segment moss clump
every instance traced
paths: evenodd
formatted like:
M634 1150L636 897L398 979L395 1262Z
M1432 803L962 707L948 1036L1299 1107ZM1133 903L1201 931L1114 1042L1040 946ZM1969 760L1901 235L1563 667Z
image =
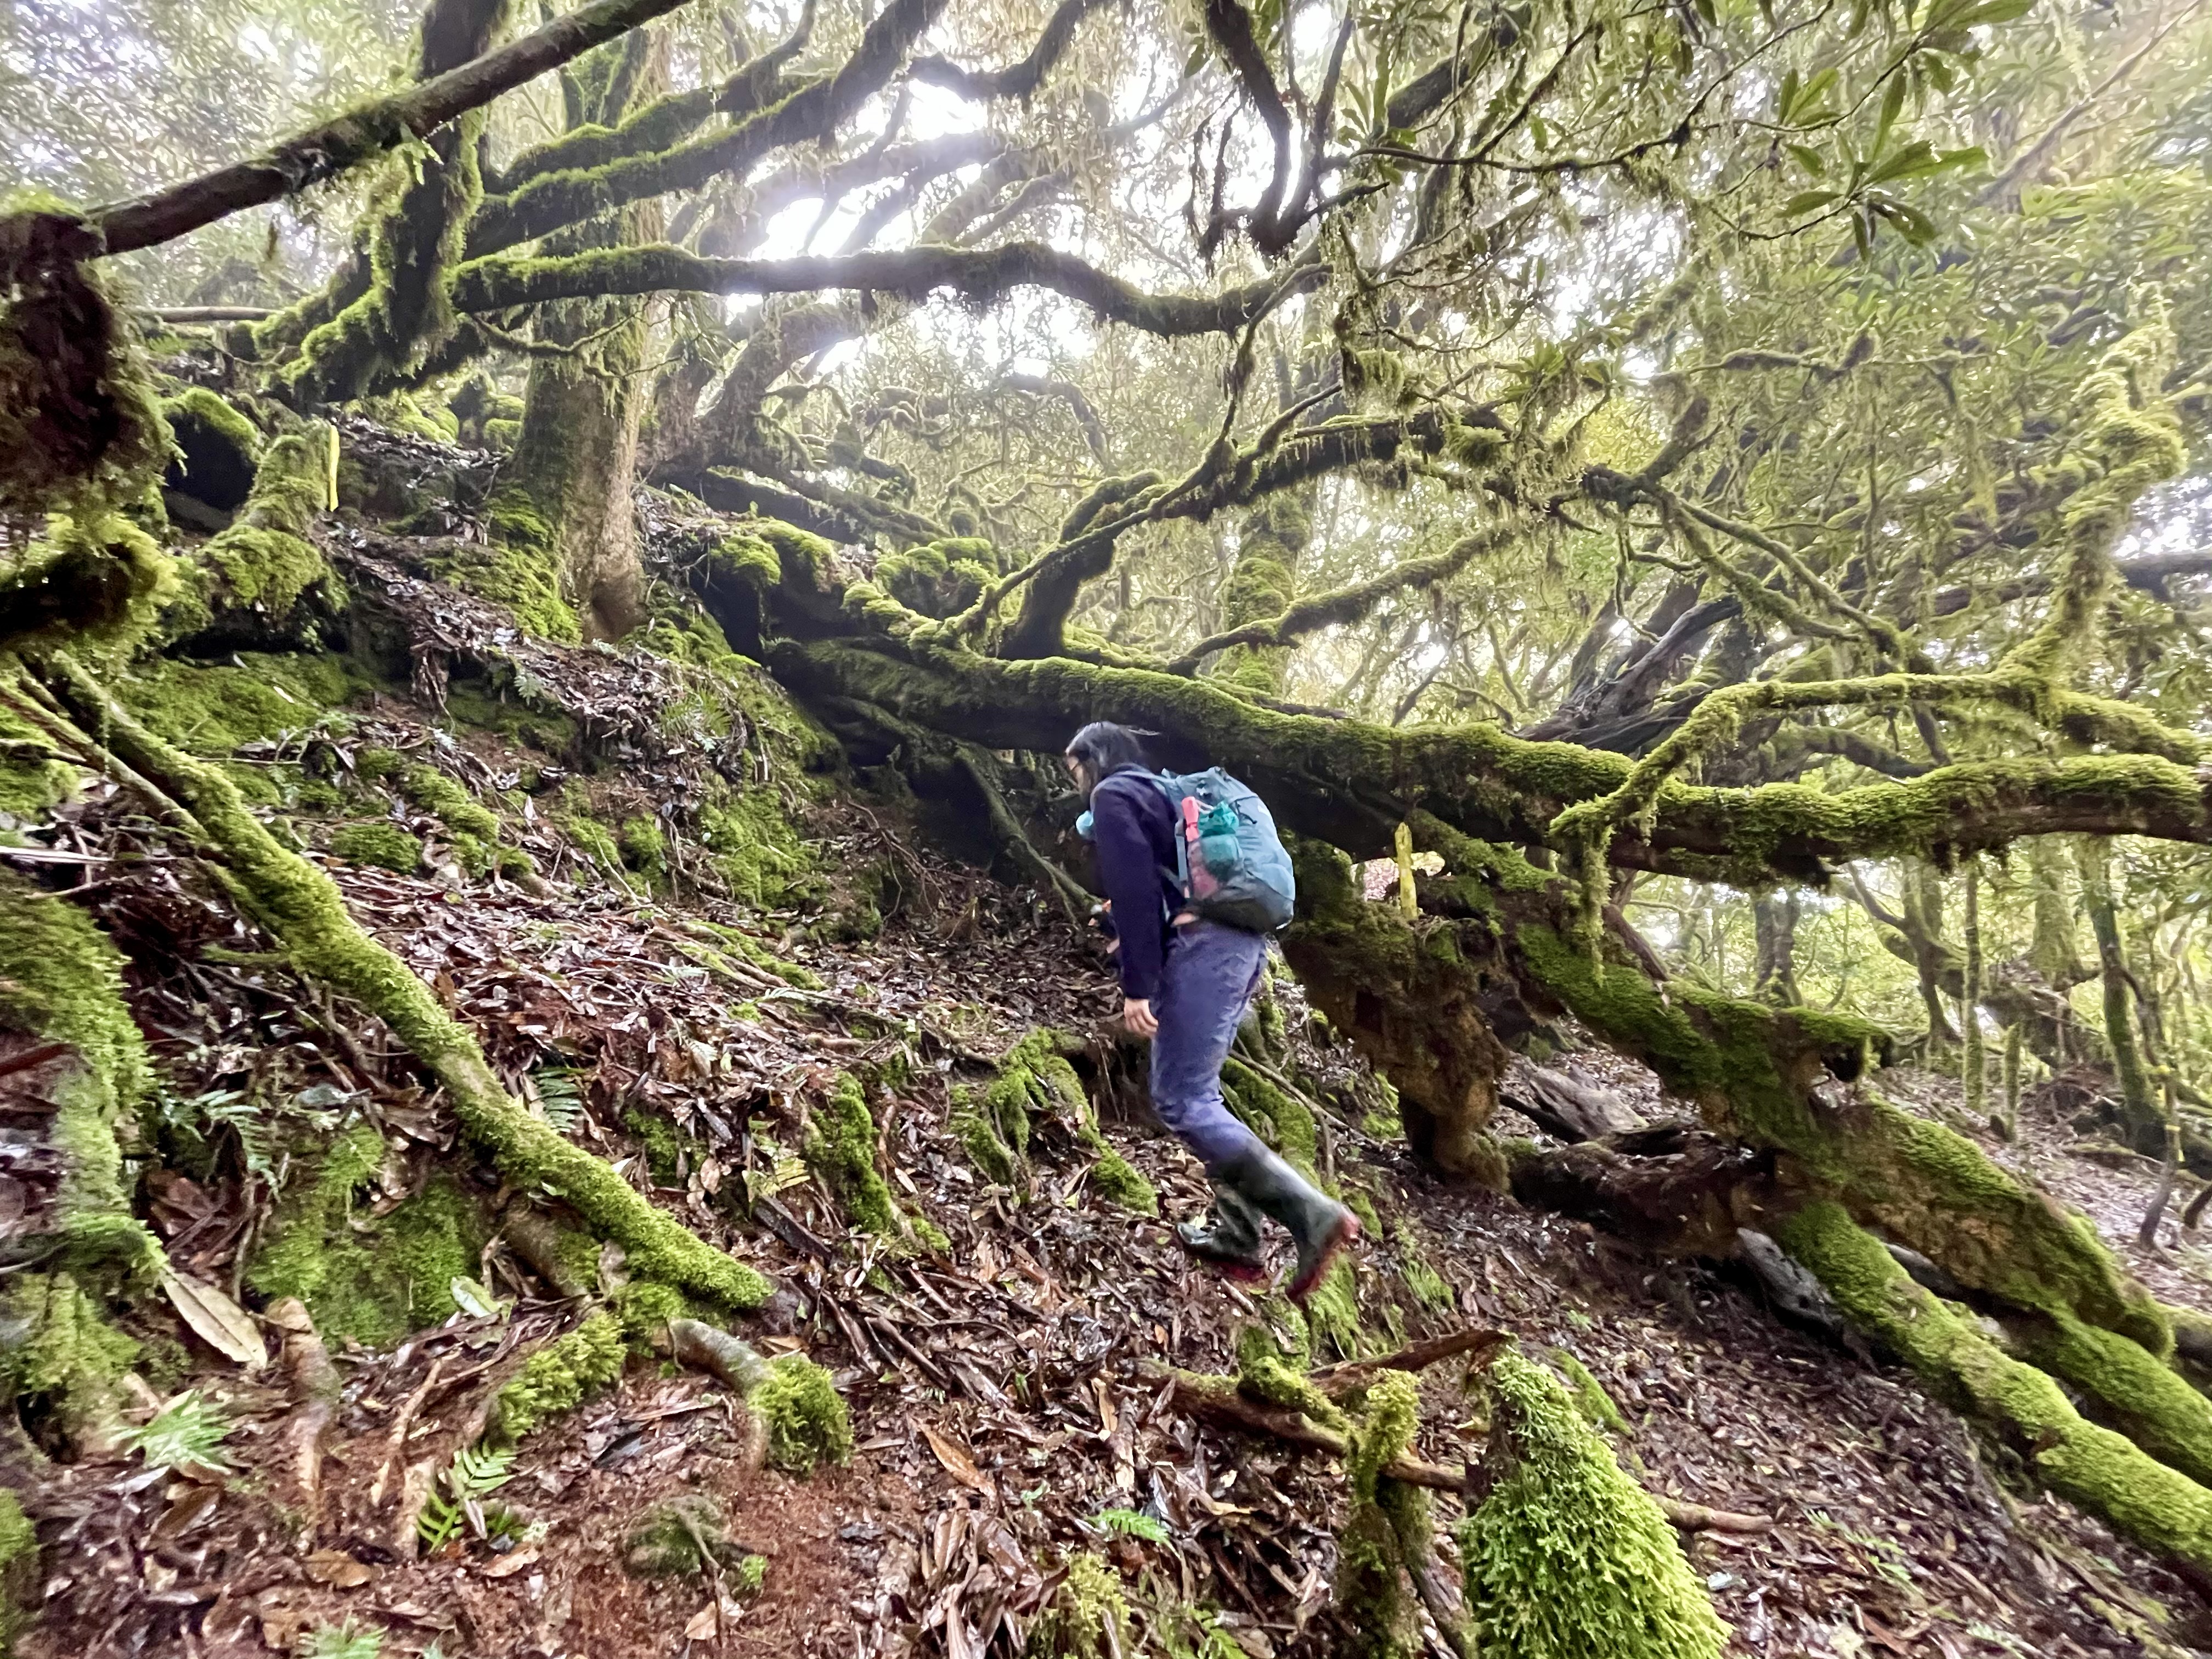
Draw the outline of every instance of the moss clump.
M421 838L388 821L343 824L332 834L329 843L331 854L349 862L375 866L404 874L412 874L422 866L424 847Z
M1157 1215L1159 1203L1156 1189L1103 1136L1092 1106L1073 1067L1060 1052L1062 1036L1048 1028L1036 1028L1024 1034L1004 1055L990 1084L957 1089L950 1126L980 1172L1006 1185L1018 1185L1025 1176L1034 1111L1066 1116L1079 1144L1093 1155L1091 1179L1095 1190L1109 1203L1136 1213Z
M12 1654L14 1641L33 1603L36 1579L39 1547L35 1528L23 1510L17 1495L11 1488L0 1487L0 1655Z
M826 1370L802 1355L787 1354L769 1362L766 1376L747 1402L766 1428L769 1460L778 1468L804 1477L822 1463L842 1465L849 1462L854 1444L848 1410Z
M48 520L45 535L0 566L0 647L29 653L50 646L99 647L119 651L141 641L155 628L160 608L175 592L173 562L149 534L119 514L107 514L81 520L57 517Z
M551 526L533 508L512 497L495 501L487 514L490 539L485 544L458 544L430 562L434 579L505 606L526 632L560 643L578 644L583 640L580 622L558 578L559 540Z
M1593 1427L1617 1433L1626 1433L1628 1425L1615 1402L1594 1374L1575 1355L1564 1350L1553 1351L1553 1365L1565 1376L1577 1409Z
M441 1174L365 1231L356 1224L354 1194L379 1176L386 1157L382 1137L372 1125L358 1125L334 1142L311 1180L286 1194L266 1241L248 1267L246 1282L267 1297L295 1296L306 1303L324 1334L374 1347L387 1346L412 1331L441 1322L457 1310L450 1289L453 1279L476 1274L489 1233L480 1208L450 1176Z
M700 823L701 839L714 860L717 872L738 901L762 910L780 908L817 890L818 881L809 846L787 815L773 790L757 787L733 793L702 809Z
M252 492L235 523L216 535L200 552L205 573L200 602L210 611L221 608L254 609L278 620L288 617L301 598L331 574L323 556L304 536L318 516L334 504L337 446L336 429L319 422L304 433L285 435L269 447L255 475Z
M431 766L415 764L404 766L398 772L401 793L410 804L438 817L449 830L490 842L498 841L503 830L500 818L452 777Z
M18 821L36 818L72 794L80 785L80 769L64 760L45 733L0 702L0 814Z
M191 754L226 756L246 744L275 739L329 722L334 711L362 688L341 659L324 653L278 654L241 653L237 665L204 665L159 658L127 677L118 676L109 684L118 701L143 721L152 734Z
M1357 1302L1357 1279L1351 1261L1341 1259L1334 1264L1308 1297L1304 1310L1315 1344L1325 1343L1343 1358L1357 1358L1363 1347L1363 1328Z
M617 832L617 842L623 866L643 878L649 887L658 890L666 884L668 873L666 844L664 831L656 818L637 815L623 821Z
M494 1406L498 1434L507 1441L519 1441L541 1424L570 1410L619 1377L629 1350L619 1320L605 1312L592 1315L575 1328L532 1355L517 1375L500 1390Z
M696 1155L687 1164L686 1154L696 1151L695 1143L679 1133L670 1121L634 1108L625 1115L624 1124L645 1151L648 1168L655 1183L664 1188L680 1185L688 1169L696 1163Z
M1024 1650L1027 1659L1107 1659L1109 1655L1135 1651L1128 1634L1130 1613L1120 1577L1101 1556L1085 1551L1070 1557L1060 1588L1030 1630Z
M56 1109L47 1136L64 1160L54 1218L66 1265L83 1272L102 1261L118 1261L131 1272L145 1271L158 1255L152 1237L131 1218L114 1125L143 1099L151 1072L143 1041L123 1000L122 957L83 911L10 873L0 872L0 1025L70 1047L77 1062L54 1090Z
M1310 1179L1314 1176L1319 1150L1319 1132L1310 1109L1233 1055L1224 1062L1222 1073L1225 1097L1241 1120Z
M1422 1651L1417 1600L1407 1575L1408 1565L1425 1559L1431 1547L1432 1524L1425 1492L1388 1477L1386 1467L1409 1449L1419 1423L1418 1389L1410 1373L1384 1370L1367 1392L1364 1412L1352 1430L1346 1468L1352 1504L1340 1536L1334 1591L1339 1605L1349 1613L1356 1634L1353 1651L1378 1659L1410 1659Z
M140 1344L110 1323L102 1307L69 1273L24 1273L5 1294L0 1304L15 1330L4 1357L4 1372L15 1395L42 1395L51 1401L63 1421L74 1425L98 1419L114 1408L118 1382L139 1357Z
M840 1200L854 1224L870 1232L896 1238L903 1231L895 1202L876 1163L877 1128L859 1081L842 1073L834 1079L820 1108L813 1113L803 1147L806 1161Z
M1348 1425L1344 1412L1307 1377L1312 1362L1311 1340L1305 1320L1285 1303L1274 1303L1277 1311L1289 1316L1279 1322L1290 1334L1286 1343L1272 1325L1255 1321L1240 1327L1236 1336L1239 1389L1264 1402L1297 1410L1325 1426L1341 1429Z
M1501 1478L1458 1532L1469 1616L1484 1659L1719 1659L1727 1635L1659 1508L1620 1468L1606 1443L1585 1422L1565 1389L1541 1367L1510 1348L1492 1362L1486 1376L1492 1412L1492 1453Z
M764 1581L766 1563L763 1557L741 1554L728 1540L726 1519L718 1501L708 1494L688 1492L654 1505L626 1537L623 1559L624 1567L632 1576L644 1578L698 1577L711 1565L729 1565L738 1594L757 1594Z
M623 871L623 854L612 834L602 823L583 812L565 815L561 821L562 829L590 861L603 873L620 879Z

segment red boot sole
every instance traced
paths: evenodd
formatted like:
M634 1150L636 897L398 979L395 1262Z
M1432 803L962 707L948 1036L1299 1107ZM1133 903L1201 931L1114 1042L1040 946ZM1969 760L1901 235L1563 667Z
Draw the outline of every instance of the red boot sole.
M1310 1269L1293 1280L1286 1293L1292 1302L1302 1306L1328 1271L1342 1250L1360 1238L1363 1229L1356 1215L1347 1209L1343 1212Z

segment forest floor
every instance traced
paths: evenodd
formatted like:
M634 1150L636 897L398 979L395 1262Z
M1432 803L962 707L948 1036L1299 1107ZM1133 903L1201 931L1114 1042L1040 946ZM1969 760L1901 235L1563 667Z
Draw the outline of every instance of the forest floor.
M384 1351L332 1341L343 1385L314 1503L282 1503L296 1401L278 1365L247 1375L178 1324L137 1333L176 1357L145 1405L195 1389L232 1422L219 1467L157 1474L122 1453L57 1465L30 1498L46 1549L27 1656L265 1655L377 1630L386 1655L750 1656L1005 1653L1070 1551L1101 1549L1121 1571L1146 1652L1296 1656L1341 1647L1329 1595L1341 1475L1328 1458L1198 1426L1176 1414L1144 1362L1224 1371L1238 1323L1279 1314L1190 1261L1169 1228L1204 1202L1199 1167L1117 1089L1103 1091L1105 1134L1160 1189L1163 1218L1137 1218L1102 1201L1066 1123L1041 1123L1027 1191L990 1186L947 1128L953 1079L1039 1024L1091 1032L1115 998L1096 950L1056 908L946 860L850 803L817 810L812 827L830 864L890 872L881 931L840 940L717 900L568 882L547 830L542 890L329 862L357 917L434 984L518 1087L588 1074L574 1130L688 1224L772 1275L780 1294L740 1332L769 1352L805 1351L831 1368L854 1415L854 1461L799 1480L749 1459L730 1395L702 1374L636 1361L618 1384L526 1440L500 1498L528 1530L416 1559L404 1471L469 1443L501 1361L580 1316L492 1245L480 1277L501 1300ZM1361 1340L1370 1352L1472 1324L1580 1359L1620 1409L1623 1464L1656 1493L1774 1519L1767 1532L1684 1535L1739 1652L1763 1655L2093 1656L2212 1651L2203 1607L2159 1566L2060 1501L2033 1496L1898 1370L1782 1324L1749 1280L1692 1263L1655 1263L1587 1227L1431 1180L1370 1115L1346 1110L1323 1140L1336 1179L1366 1190L1386 1224L1359 1260ZM173 1097L288 1085L302 1108L363 1111L393 1145L400 1188L434 1168L491 1188L398 1045L251 954L251 942L112 796L94 796L52 844L82 860L83 899L139 961L173 964L130 988ZM845 1226L796 1158L808 1097L830 1073L900 1050L914 1060L879 1121L900 1196L945 1231L951 1251L896 1251ZM2075 1159L2064 1124L2029 1121L2017 1146L1984 1145L2047 1180L2170 1298L2211 1307L2212 1256L2178 1235L2154 1258L2131 1243L2154 1171ZM262 1213L240 1194L152 1169L144 1187L173 1262L235 1292ZM732 1540L769 1562L759 1592L631 1571L632 1531L674 1498L705 1499ZM735 989L702 962L686 921L738 927L819 977L820 989ZM1425 1376L1419 1455L1455 1463L1476 1448L1455 1378L1442 1366ZM1303 1018L1284 980L1300 1069L1337 1103L1374 1097L1355 1060ZM425 712L386 697L359 716L356 742L430 742ZM1650 1080L1603 1055L1562 1060L1670 1115ZM1943 1079L1895 1076L1909 1104L1942 1109ZM672 1166L647 1144L656 1119L684 1132ZM514 759L478 733L466 740L495 772Z

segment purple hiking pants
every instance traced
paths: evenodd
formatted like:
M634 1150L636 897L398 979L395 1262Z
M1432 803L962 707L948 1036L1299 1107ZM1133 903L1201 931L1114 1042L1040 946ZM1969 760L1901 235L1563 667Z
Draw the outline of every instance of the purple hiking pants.
M1150 1091L1158 1117L1209 1168L1264 1144L1224 1103L1218 1077L1245 1011L1259 985L1267 946L1264 935L1200 920L1173 929L1153 1009L1159 1025L1152 1044Z

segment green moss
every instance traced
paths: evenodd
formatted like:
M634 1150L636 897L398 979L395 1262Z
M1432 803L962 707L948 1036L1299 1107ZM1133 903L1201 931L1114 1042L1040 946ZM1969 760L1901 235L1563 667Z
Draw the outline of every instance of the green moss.
M1109 1203L1135 1214L1157 1215L1160 1207L1158 1192L1152 1183L1107 1141L1093 1122L1079 1133L1096 1155L1090 1174L1092 1188Z
M766 1376L747 1402L766 1428L769 1459L777 1468L804 1476L823 1463L842 1465L849 1462L854 1443L846 1404L836 1391L829 1371L800 1354L787 1354L769 1362Z
M381 821L341 825L330 837L330 851L336 856L352 863L380 867L404 874L412 874L422 866L424 847L421 838L388 821Z
M629 1351L620 1322L613 1315L603 1312L592 1314L576 1328L536 1352L496 1395L494 1415L501 1438L518 1442L544 1423L570 1410L619 1377Z
M1079 1077L1060 1051L1062 1036L1050 1028L1033 1028L1008 1049L988 1085L955 1089L950 1126L979 1172L1006 1185L1020 1185L1025 1176L1034 1112L1063 1116L1079 1144L1094 1156L1090 1177L1095 1190L1109 1203L1139 1214L1158 1213L1157 1189L1105 1138Z
M850 1221L867 1231L895 1239L903 1232L897 1209L876 1163L877 1128L859 1081L842 1073L835 1079L811 1120L804 1146L805 1159L844 1206Z
M82 781L80 769L65 761L42 732L0 702L0 813L18 820L34 820L75 793Z
M1594 1428L1625 1434L1628 1426L1619 1408L1595 1375L1573 1354L1563 1349L1553 1351L1553 1363L1565 1377L1577 1410Z
M1059 1589L1030 1629L1024 1649L1028 1659L1109 1659L1115 1654L1133 1654L1138 1650L1130 1626L1130 1612L1120 1577L1102 1557L1087 1551L1071 1556Z
M101 1305L67 1272L22 1274L0 1297L0 1307L15 1328L3 1362L15 1395L43 1395L52 1401L63 1420L73 1425L94 1420L112 1409L118 1398L117 1383L139 1356L140 1344L110 1323Z
M632 1576L643 1578L698 1577L734 1552L728 1539L726 1520L720 1503L708 1493L685 1493L654 1504L632 1529L625 1540L622 1563ZM762 1558L748 1555L744 1562L760 1562ZM757 1574L751 1589L757 1590L760 1581Z
M625 1115L624 1124L645 1151L648 1168L656 1184L665 1188L681 1185L683 1170L696 1166L696 1146L689 1137L682 1135L670 1121L635 1108ZM684 1161L687 1153L692 1154L688 1166Z
M701 839L713 857L718 872L738 902L762 909L780 908L817 890L811 845L787 816L775 790L757 787L730 794L702 808L700 824Z
M121 709L106 703L97 684L64 663L63 672L70 698L100 711L110 741L130 763L146 772L191 809L220 849L229 872L302 973L360 1002L384 1020L443 1085L463 1128L508 1180L526 1190L541 1187L566 1200L597 1234L623 1244L634 1273L663 1280L726 1306L751 1309L768 1298L769 1286L757 1273L702 1241L644 1200L616 1171L526 1111L507 1093L470 1032L453 1018L422 981L352 921L330 876L275 842L218 772L163 744Z
M371 1125L359 1125L332 1145L312 1179L286 1195L264 1244L248 1267L246 1282L268 1297L296 1296L305 1302L324 1334L376 1347L388 1346L410 1333L441 1323L457 1310L450 1288L454 1278L476 1276L489 1231L479 1206L451 1176L441 1174L369 1227L353 1208L356 1192L378 1176L386 1154L381 1136Z
M205 665L160 658L110 682L116 698L160 738L197 756L225 756L246 743L268 741L328 723L336 711L362 687L342 659L325 654L280 655L241 652L236 665Z
M1304 1309L1316 1348L1324 1342L1343 1358L1357 1358L1362 1348L1363 1328L1357 1301L1357 1279L1351 1261L1340 1258L1314 1288Z
M10 1488L0 1487L0 1655L13 1655L15 1639L35 1606L38 1574L39 1545L35 1528L23 1511L16 1493Z
M436 817L451 830L479 837L485 842L497 842L503 830L500 818L448 775L428 765L407 765L399 773L401 792L410 803Z
M1419 1421L1419 1395L1411 1374L1384 1370L1368 1390L1362 1415L1352 1428L1346 1469L1351 1506L1340 1534L1334 1594L1356 1633L1352 1651L1380 1659L1411 1659L1423 1651L1417 1599L1407 1576L1408 1565L1427 1559L1432 1529L1425 1492L1390 1479L1384 1472L1389 1463L1409 1451Z
M239 506L247 495L262 453L262 435L254 424L218 393L206 387L192 386L161 401L161 409L180 456L170 464L164 483L225 510Z
M118 653L140 642L155 629L161 607L176 592L173 562L145 531L121 514L111 514L79 519L50 519L43 536L0 565L0 645L30 656L53 645Z
M150 1085L150 1060L124 999L121 956L83 911L9 872L0 872L0 1024L42 1040L66 1043L77 1062L52 1089L56 1110L46 1134L64 1158L55 1219L65 1265L84 1273L102 1261L118 1262L131 1273L145 1273L159 1255L151 1237L131 1218L115 1130L120 1116L138 1108Z
M316 518L333 504L337 437L333 428L319 422L306 431L278 438L263 455L250 495L234 524L214 537L201 550L202 567L214 580L201 599L210 608L251 608L278 619L287 617L302 595L331 575L321 552L304 538Z
M1449 1313L1458 1300L1451 1285L1431 1264L1426 1242L1415 1234L1410 1237L1401 1225L1399 1241L1400 1277L1416 1302L1433 1313ZM1380 1237L1380 1229L1376 1226L1370 1236Z
M664 833L657 818L635 815L622 823L616 837L623 866L643 878L649 886L657 890L665 885L667 878L666 847Z
M486 514L490 539L484 543L458 544L431 560L430 572L437 580L505 606L526 632L560 643L581 643L581 624L558 575L559 540L553 528L535 509L513 498L496 499Z
M1806 1206L1777 1229L1776 1237L1790 1253L1819 1278L1853 1324L1899 1354L1934 1392L2011 1444L2039 1480L2154 1553L2170 1556L2197 1573L2212 1570L2212 1492L2164 1464L2119 1433L2084 1420L2051 1376L1996 1348L1968 1311L1942 1302L1911 1279L1883 1246L1835 1202L1818 1201Z
M1605 1443L1585 1422L1565 1389L1540 1366L1510 1348L1493 1361L1486 1375L1501 1478L1458 1532L1469 1616L1484 1659L1719 1659L1727 1635L1663 1516L1648 1496L1622 1473Z
M1267 1403L1296 1409L1325 1426L1342 1429L1347 1422L1344 1413L1307 1376L1313 1358L1307 1319L1296 1310L1278 1302L1276 1310L1287 1316L1278 1322L1289 1334L1287 1342L1269 1322L1250 1322L1238 1328L1235 1342L1238 1364L1238 1387Z
M564 815L560 820L562 827L571 840L602 872L619 878L623 869L623 855L612 833L604 824L586 814L579 812Z
M1233 1110L1251 1128L1310 1179L1315 1176L1320 1147L1318 1127L1307 1107L1233 1055L1225 1061L1221 1073L1225 1096Z

